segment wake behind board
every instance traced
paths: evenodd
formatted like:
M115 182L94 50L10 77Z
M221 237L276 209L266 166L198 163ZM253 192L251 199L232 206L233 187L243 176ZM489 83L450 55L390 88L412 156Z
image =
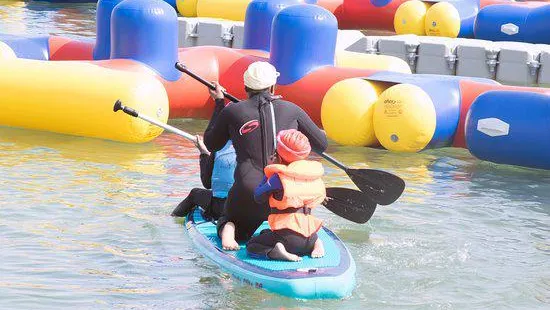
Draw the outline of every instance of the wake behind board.
M305 255L300 262L291 262L255 259L247 256L244 242L239 251L224 251L221 246L221 241L217 235L215 224L204 219L201 208L197 208L186 217L185 226L194 244L202 254L209 258L242 283L290 297L302 299L317 299L342 298L350 295L355 285L355 274L356 268L354 260L343 243L333 232L326 228L321 229L318 233L319 238L323 241L325 249L325 256L321 258L311 258ZM270 228L265 221L256 231L256 235L263 229Z

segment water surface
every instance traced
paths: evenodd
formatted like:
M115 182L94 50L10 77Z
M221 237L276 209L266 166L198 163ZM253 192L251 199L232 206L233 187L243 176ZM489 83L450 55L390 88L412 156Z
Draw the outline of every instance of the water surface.
M344 300L318 301L299 301L239 285L193 249L180 220L169 217L170 212L192 188L200 186L197 152L192 144L171 134L164 134L150 143L134 145L27 130L0 127L0 292L0 309L42 308L169 309L349 309L549 309L550 302L550 172L485 163L473 158L466 150L450 148L414 154L397 154L375 149L330 146L328 152L349 165L384 169L400 175L408 182L406 192L396 204L379 207L369 223L360 225L348 222L319 207L317 213L347 244L357 263L357 286L352 296ZM0 1L0 26L4 34L53 34L93 39L95 4L73 5ZM330 186L351 186L345 174L326 163L326 183ZM191 132L201 132L207 123L196 120L178 120L172 124Z

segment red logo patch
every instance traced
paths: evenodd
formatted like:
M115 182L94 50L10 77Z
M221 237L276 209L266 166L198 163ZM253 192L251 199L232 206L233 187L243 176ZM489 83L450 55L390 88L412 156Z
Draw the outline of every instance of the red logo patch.
M258 120L251 120L242 125L240 129L239 128L239 133L241 136L245 134L247 134L253 131L259 127L259 125L260 125Z

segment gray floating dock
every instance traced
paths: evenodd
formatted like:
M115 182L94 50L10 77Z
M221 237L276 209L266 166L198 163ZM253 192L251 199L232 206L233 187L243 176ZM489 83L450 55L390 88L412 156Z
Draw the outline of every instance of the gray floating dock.
M355 30L339 30L337 40L337 50L344 50L356 52L394 56L402 59L408 63L413 73L453 75L494 79L504 84L513 85L550 87L550 45L524 43L518 42L494 42L474 39L433 37L410 35L380 36L365 36L362 32ZM243 48L244 23L210 18L191 18L179 17L179 47L185 47L211 45L233 48Z

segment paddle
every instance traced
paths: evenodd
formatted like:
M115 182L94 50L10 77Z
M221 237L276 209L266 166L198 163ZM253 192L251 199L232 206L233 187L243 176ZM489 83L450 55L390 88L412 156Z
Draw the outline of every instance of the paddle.
M318 153L322 157L344 171L360 190L368 194L371 200L380 205L388 205L394 202L400 197L405 187L405 182L399 177L393 174L384 171L371 169L356 169L350 168L324 152ZM187 69L183 64L176 62L175 67L180 71L189 75L213 91L215 86L201 77ZM237 98L224 91L223 93L225 97L234 102L240 101Z
M371 218L375 211L377 204L371 200L367 194L360 191L347 188L330 187L326 189L327 197L326 201L323 204L327 209L339 216L346 219L359 224L366 223Z
M359 223L364 223L368 221L374 212L376 207L376 203L372 202L367 195L359 191L345 188L327 188L327 199L322 203L325 207L337 215L354 222ZM113 110L115 112L121 110L128 115L139 118L183 137L194 142L196 137L188 133L169 125L165 124L145 115L143 115L130 107L124 106L120 100L117 100L114 105Z

